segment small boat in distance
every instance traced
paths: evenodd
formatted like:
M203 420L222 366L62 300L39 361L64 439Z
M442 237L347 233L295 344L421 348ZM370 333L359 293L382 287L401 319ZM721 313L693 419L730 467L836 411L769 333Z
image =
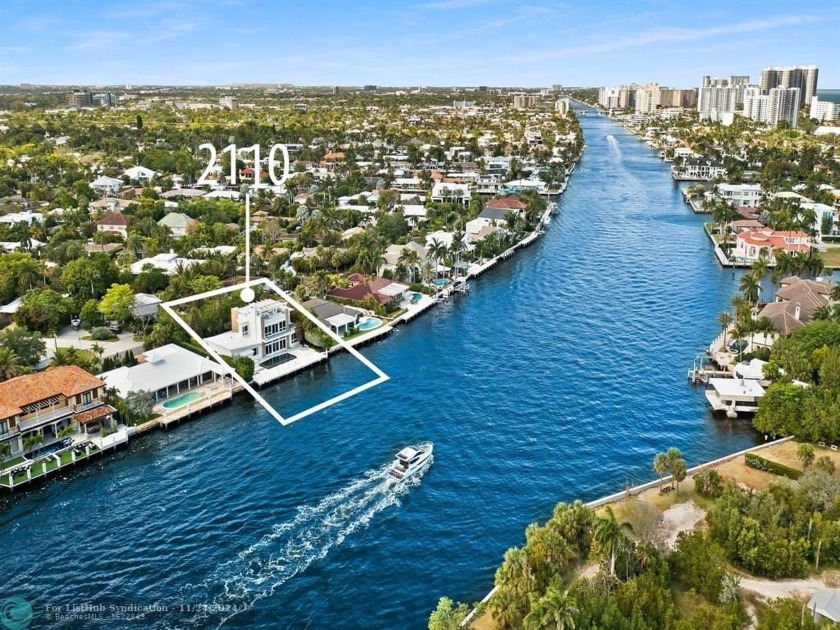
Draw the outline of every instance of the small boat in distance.
M395 460L390 467L388 471L388 476L399 482L404 481L423 469L432 457L433 448L433 444L429 442L413 446L409 446L402 449L396 456Z

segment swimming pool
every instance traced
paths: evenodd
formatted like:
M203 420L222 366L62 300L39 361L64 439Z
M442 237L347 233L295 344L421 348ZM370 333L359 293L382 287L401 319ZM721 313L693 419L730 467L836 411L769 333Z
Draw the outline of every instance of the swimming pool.
M382 320L378 318L374 317L366 317L357 324L356 329L363 332L372 330L376 328L382 324Z
M162 404L163 407L167 409L173 409L184 405L203 397L203 393L193 391L182 394L174 398L169 399Z
M446 278L440 278L434 280L434 284L438 285L439 286L445 286L449 284L450 280Z
M423 294L419 293L413 293L412 296L411 301L412 303L416 303L422 300Z

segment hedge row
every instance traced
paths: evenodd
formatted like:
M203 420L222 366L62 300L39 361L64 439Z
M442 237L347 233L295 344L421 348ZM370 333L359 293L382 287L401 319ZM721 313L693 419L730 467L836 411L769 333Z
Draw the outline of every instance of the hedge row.
M766 459L753 453L746 453L745 460L746 465L755 469L764 471L781 476L796 480L802 476L802 471L786 466L777 462Z

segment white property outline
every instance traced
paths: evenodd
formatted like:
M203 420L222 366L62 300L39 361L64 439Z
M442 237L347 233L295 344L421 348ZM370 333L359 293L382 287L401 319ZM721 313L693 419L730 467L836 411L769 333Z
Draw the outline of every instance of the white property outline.
M279 422L285 426L316 412L320 411L388 380L390 377L339 336L268 278L259 278L251 281L163 303L161 307L215 360L221 365L228 368L230 375L238 382ZM178 306L202 299L230 293L236 290L264 285L271 289L289 304L317 326L344 349L377 375L375 379L287 418L278 412L241 376L226 363L218 353L209 346L175 311L173 307Z

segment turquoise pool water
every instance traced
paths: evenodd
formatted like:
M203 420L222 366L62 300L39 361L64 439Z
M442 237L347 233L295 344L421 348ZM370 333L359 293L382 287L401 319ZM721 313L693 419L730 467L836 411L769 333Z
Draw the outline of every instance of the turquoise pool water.
M414 303L418 302L422 299L423 295L424 294L418 293L413 293L411 300Z
M451 280L444 278L434 279L434 284L438 285L439 286L445 286L449 284Z
M174 409L194 401L202 397L204 395L200 392L188 392L168 400L163 403L162 406L167 409Z
M382 320L378 318L372 317L367 317L359 323L355 328L359 331L368 331L372 330L376 328L382 324Z

